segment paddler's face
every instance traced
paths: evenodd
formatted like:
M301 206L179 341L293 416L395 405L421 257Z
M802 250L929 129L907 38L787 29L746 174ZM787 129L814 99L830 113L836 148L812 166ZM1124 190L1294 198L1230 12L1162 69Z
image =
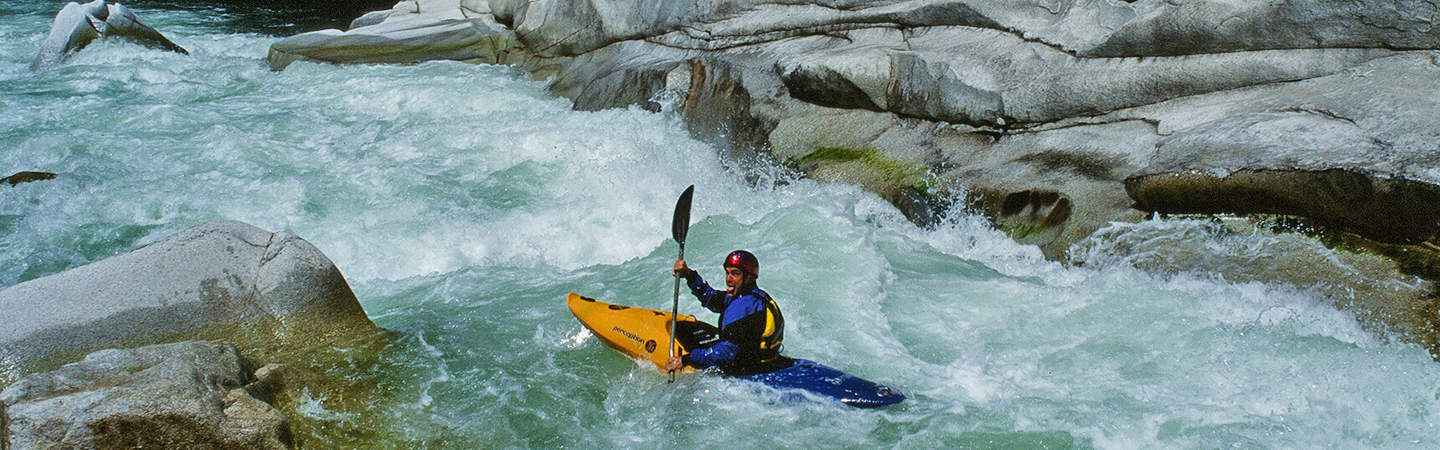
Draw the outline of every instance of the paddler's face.
M736 296L738 291L742 287L744 280L744 272L738 268L734 267L726 267L725 270L726 294L732 297Z

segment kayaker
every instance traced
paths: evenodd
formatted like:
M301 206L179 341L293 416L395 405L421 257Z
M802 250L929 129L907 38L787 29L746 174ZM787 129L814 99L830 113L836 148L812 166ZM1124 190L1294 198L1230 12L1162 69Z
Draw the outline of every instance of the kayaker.
M737 250L728 254L724 261L726 290L716 291L703 280L697 272L689 268L684 259L676 259L672 273L686 279L691 290L705 308L720 314L720 339L710 345L695 349L683 357L673 357L668 360L667 370L676 370L686 364L700 369L715 367L730 375L742 375L763 372L782 366L787 359L780 355L782 345L784 321L779 307L770 295L756 286L759 266L758 259L746 250Z

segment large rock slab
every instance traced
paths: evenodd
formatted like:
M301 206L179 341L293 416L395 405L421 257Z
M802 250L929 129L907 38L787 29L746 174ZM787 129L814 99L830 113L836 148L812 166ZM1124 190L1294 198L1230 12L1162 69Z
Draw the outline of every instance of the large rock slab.
M393 9L369 14L356 20L349 31L325 30L303 34L284 39L272 45L267 60L272 69L281 70L298 60L337 63L410 63L434 60L454 60L496 64L504 64L522 60L526 55L514 32L498 24L485 3L428 0L419 2L402 2Z
M26 364L42 358L132 343L190 337L229 338L250 335L274 345L305 345L324 341L340 332L376 330L339 271L316 247L294 235L266 231L240 222L226 221L200 225L130 252L0 290L0 309L6 312L0 320L0 376L15 376Z
M1142 210L1172 213L1260 213L1296 215L1349 230L1371 239L1392 243L1416 243L1434 240L1440 232L1440 145L1440 117L1430 113L1440 108L1440 53L1423 51L1377 60L1340 74L1250 92L1189 99L1126 114L1152 117L1169 135L1158 142L1148 164L1127 178L1126 188Z
M777 62L795 99L844 107L864 107L941 122L1010 129L1019 124L1052 122L1068 118L1089 116L1196 95L1328 75L1394 52L1382 49L1342 49L1240 52L1218 55L1148 58L1083 58L1003 32L967 27L930 27L889 35L892 40L878 40L876 33L850 33L847 40L834 39L823 54L788 52L777 55ZM846 98L858 88L870 102L847 105L826 99Z
M1440 30L1433 25L1438 6L1430 1L1410 0L1352 1L1348 0L1289 0L1258 2L1242 0L1192 0L1183 2L1135 2L1136 17L1116 29L1101 42L1091 47L1079 49L1082 54L1093 56L1145 56L1198 54L1263 49L1343 48L1433 49L1440 46Z
M189 341L123 350L102 350L52 372L32 374L6 387L0 395L0 447L20 449L39 448L254 448L273 449L294 447L289 423L275 407L249 394L244 387L254 382L253 370L230 343Z

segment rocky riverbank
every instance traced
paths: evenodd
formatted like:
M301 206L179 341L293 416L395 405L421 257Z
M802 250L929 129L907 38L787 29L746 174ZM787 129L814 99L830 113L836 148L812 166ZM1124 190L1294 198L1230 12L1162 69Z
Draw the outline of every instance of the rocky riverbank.
M372 360L387 340L386 333L370 321L338 269L316 247L293 235L268 232L240 222L215 222L195 227L130 252L0 290L0 307L8 313L0 325L0 419L0 442L13 448L76 447L287 447L295 445L291 422L280 411L294 412L293 399L305 395L365 399L368 394L345 394L375 388L374 383L332 379L324 374L328 366Z
M1344 277L1409 286L1375 299L1336 298L1337 305L1385 303L1405 313L1384 321L1433 343L1433 285L1413 278L1440 279L1435 267L1440 155L1436 110L1440 105L1440 32L1432 26L1433 4L1409 1L1237 3L1217 0L1193 2L881 1L788 3L571 0L415 0L356 19L351 28L296 35L273 44L268 61L277 71L298 60L344 63L403 62L446 59L513 65L529 71L582 110L635 106L680 113L696 135L744 153L773 158L818 179L857 183L893 202L919 225L933 224L951 204L982 212L1019 241L1036 245L1050 258L1072 261L1072 249L1112 223L1132 223L1160 214L1256 217L1267 223L1295 223L1319 233L1346 258L1367 259L1370 252L1388 256L1393 262Z

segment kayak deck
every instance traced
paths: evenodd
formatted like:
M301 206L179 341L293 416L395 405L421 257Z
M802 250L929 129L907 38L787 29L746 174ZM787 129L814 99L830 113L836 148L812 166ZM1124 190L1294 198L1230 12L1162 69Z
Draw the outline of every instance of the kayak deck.
M598 301L572 292L567 297L567 306L580 322L608 346L632 358L650 362L663 372L669 356L671 312L625 306ZM688 355L689 349L696 348L718 338L718 330L690 315L680 315L677 320L676 355ZM681 371L693 371L694 367L686 366Z

